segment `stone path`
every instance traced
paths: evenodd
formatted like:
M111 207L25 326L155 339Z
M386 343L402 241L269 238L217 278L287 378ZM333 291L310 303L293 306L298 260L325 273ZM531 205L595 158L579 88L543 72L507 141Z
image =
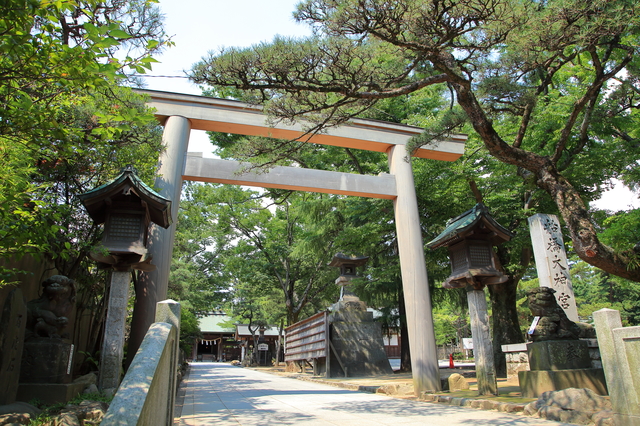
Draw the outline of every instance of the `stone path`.
M406 426L412 425L447 426L523 426L562 425L560 423L502 413L393 398L383 395L351 391L317 383L302 381L220 363L192 363L184 392L184 400L176 410L177 419L175 424L183 426L214 425L218 426L239 425L343 425L347 426L370 425L383 425Z

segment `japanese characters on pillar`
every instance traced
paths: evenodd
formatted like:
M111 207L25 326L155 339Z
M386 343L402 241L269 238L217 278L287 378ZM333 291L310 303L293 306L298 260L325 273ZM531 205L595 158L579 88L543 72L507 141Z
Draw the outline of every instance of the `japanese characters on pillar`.
M537 271L541 287L549 287L555 290L555 296L559 305L563 308L569 319L575 322L579 321L566 254L559 222L555 215L537 214L528 218Z

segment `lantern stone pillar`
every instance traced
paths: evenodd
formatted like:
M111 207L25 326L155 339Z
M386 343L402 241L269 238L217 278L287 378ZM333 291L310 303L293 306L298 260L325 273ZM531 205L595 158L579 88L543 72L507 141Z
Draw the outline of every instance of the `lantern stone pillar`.
M150 272L143 272L139 274L135 289L136 295L130 335L127 359L127 366L131 363L150 325L154 322L156 305L158 301L166 299L176 223L165 229L158 226L153 226L150 232L148 250L152 257L157 269ZM158 176L154 184L159 194L173 201L172 205L171 216L177 219L182 183L182 175L191 127L189 120L180 116L170 116L164 124L163 141L166 150L160 154Z
M407 320L414 390L417 395L424 391L439 391L441 388L431 303L418 210L411 160L404 146L400 145L391 148L388 152L390 173L396 178L397 196L394 202L395 219Z
M99 389L108 394L113 395L120 383L120 376L124 351L125 332L125 328L127 308L131 275L131 271L113 271L111 275L111 279L108 306L102 347L100 359Z
M497 380L495 370L494 356L490 330L488 310L484 290L477 290L470 286L467 289L467 294L471 328L473 343L473 350L476 367L476 372L478 391L479 395L498 395L498 391Z
M503 283L508 280L492 247L511 239L512 234L493 219L484 205L480 201L471 209L447 222L446 227L440 235L426 245L432 249L448 246L452 271L450 276L442 283L444 288L467 288L468 302L479 395L498 395L498 390L492 340L490 334L489 319L484 287Z
M112 270L106 321L101 355L99 387L103 392L114 394L120 382L125 334L125 323L132 269L149 271L155 269L146 247L148 240L150 222L165 228L171 224L171 201L159 195L138 178L134 168L129 164L119 176L107 184L98 187L79 196L87 211L96 224L104 224L104 231L99 249L90 251L89 256L97 262L99 268Z

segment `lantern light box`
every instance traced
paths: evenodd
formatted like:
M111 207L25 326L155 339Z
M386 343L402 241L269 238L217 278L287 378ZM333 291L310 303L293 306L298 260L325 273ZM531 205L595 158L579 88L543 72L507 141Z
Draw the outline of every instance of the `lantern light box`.
M500 244L511 239L513 234L493 219L484 204L478 203L473 208L449 221L444 231L426 246L432 249L448 246L452 272L442 285L446 288L460 288L469 285L477 289L482 289L486 285L499 284L505 282L508 278L504 273L501 265L492 247Z
M137 176L133 167L129 165L124 170L121 175L108 183L79 196L91 218L98 224L104 223L104 232L102 240L103 249L91 251L90 256L97 261L100 267L107 268L111 267L117 270L138 269L147 271L155 268L150 262L150 257L147 252L147 245L149 225L152 222L166 229L171 223L171 201L161 196L141 181Z

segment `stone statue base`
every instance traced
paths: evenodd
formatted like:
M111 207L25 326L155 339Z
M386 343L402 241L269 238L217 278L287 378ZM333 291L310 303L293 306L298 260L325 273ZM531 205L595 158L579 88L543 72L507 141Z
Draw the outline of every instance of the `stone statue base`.
M532 371L522 371L518 372L519 385L522 393L522 397L529 398L536 398L546 391L554 391L571 388L588 388L600 395L608 395L603 368L586 368L584 369L552 370Z
M394 374L384 349L384 343L382 337L381 325L373 320L373 313L367 311L365 303L357 300L343 300L333 305L332 312L329 316L332 350L329 365L329 377L345 377L344 368L346 368L348 377L381 375Z
M607 389L603 369L597 368L591 368L591 362L587 342L579 340L551 340L547 341L540 341L526 344L529 358L530 371L522 371L518 372L519 383L523 397L530 398L536 398L546 391L555 391L570 388L588 388L601 395L607 395Z
M73 345L61 339L49 338L35 338L30 340L25 341L21 365L20 379L20 383L57 384L63 384L71 382L71 371L72 351Z
M27 402L36 399L46 404L66 403L81 393L86 386L86 383L72 383L62 384L40 383L20 383L17 392L17 400Z
M530 370L534 371L549 370L562 370L591 368L591 362L588 345L587 341L577 340L552 340L527 343L527 349L529 360Z

